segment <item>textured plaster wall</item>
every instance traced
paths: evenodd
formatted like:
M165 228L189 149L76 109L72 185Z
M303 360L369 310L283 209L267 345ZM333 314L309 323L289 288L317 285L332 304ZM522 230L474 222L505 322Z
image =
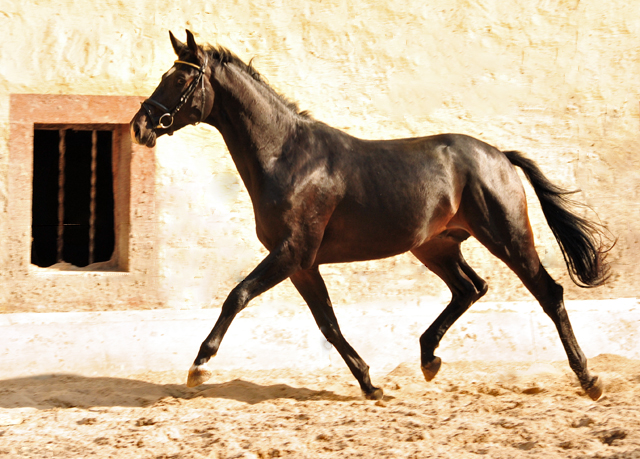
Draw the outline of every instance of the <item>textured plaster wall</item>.
M639 210L640 88L636 82L640 71L640 3L617 0L605 3L592 0L550 1L446 0L422 1L390 0L383 2L320 1L288 2L267 0L156 2L140 0L50 1L0 0L0 170L0 274L8 253L6 198L10 93L149 95L174 59L167 32L171 30L184 40L184 28L190 28L201 42L220 43L254 65L278 91L296 101L318 119L364 138L387 138L458 132L476 136L502 149L518 149L535 159L550 178L562 185L583 190L577 197L590 205L619 240L610 255L614 274L606 287L586 291L571 287L561 256L529 187L531 214L539 253L554 277L564 283L568 298L604 298L638 296ZM156 151L156 200L159 288L162 304L174 308L198 308L219 305L230 289L266 255L255 236L251 204L217 131L200 125L159 140ZM383 298L397 300L433 297L445 303L449 295L444 285L408 255L387 260L321 268L336 305L360 303ZM516 277L472 240L464 245L468 261L491 285L486 299L497 301L531 299ZM288 281L254 302L300 301ZM0 304L10 293L0 284ZM71 303L56 310L75 310Z

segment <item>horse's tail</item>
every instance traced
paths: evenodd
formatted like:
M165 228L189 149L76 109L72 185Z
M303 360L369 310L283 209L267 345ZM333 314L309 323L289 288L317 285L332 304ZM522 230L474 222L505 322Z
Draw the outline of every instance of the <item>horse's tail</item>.
M595 287L603 284L609 276L610 268L605 259L608 252L616 242L606 249L603 241L609 240L606 230L603 225L588 220L577 215L571 208L586 207L566 197L576 192L563 189L550 182L534 162L516 151L503 152L513 165L518 167L522 170L534 189L540 202L543 213L559 245L568 268L571 279L580 287Z

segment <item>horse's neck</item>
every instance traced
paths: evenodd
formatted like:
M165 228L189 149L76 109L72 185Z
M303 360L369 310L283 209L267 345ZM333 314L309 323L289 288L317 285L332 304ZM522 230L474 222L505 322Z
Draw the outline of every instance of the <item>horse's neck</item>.
M222 112L213 124L221 133L237 168L250 194L263 182L262 178L269 170L281 152L284 143L294 130L295 119L290 110L277 96L245 72L231 64L218 69L216 76L220 94L216 93L216 99L221 105Z

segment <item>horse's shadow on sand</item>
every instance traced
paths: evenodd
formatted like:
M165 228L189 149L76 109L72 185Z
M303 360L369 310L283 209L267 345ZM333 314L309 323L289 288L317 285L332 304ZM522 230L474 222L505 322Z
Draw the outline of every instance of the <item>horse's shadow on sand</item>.
M189 388L182 384L159 384L133 379L106 377L92 377L64 374L49 374L39 376L0 380L0 408L21 408L30 407L38 409L108 407L147 407L157 404L169 404L197 398L233 400L249 404L254 404L281 399L304 401L352 401L363 400L358 396L341 395L331 391L310 389L303 387L293 387L286 384L263 385L239 379L213 384L205 384L197 388Z

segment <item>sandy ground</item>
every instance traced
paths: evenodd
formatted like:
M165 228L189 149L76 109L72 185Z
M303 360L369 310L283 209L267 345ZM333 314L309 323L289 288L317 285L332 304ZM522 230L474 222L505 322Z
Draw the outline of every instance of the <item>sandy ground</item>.
M15 458L253 458L289 457L294 458L468 458L480 455L492 458L640 459L640 362L603 354L590 361L591 368L605 379L606 394L596 403L586 397L565 362L531 363L445 362L437 379L430 383L423 381L417 364L402 364L386 376L374 377L374 382L385 388L385 399L377 402L364 400L350 373L342 369L306 374L293 370L216 372L208 383L192 390L183 385L184 373L150 373L123 378L90 378L73 375L55 375L0 381L0 457Z

